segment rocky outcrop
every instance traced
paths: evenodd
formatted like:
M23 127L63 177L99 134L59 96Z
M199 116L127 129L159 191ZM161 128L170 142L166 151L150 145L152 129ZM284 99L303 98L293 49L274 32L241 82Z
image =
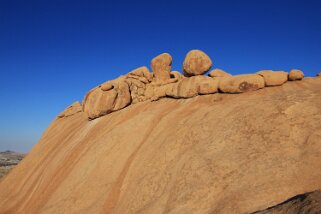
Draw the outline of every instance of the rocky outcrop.
M301 80L304 78L304 73L300 70L294 69L290 71L288 77L288 78L290 81Z
M256 73L263 77L265 82L265 86L279 86L287 82L288 78L288 73L283 71L277 71L267 70L263 70Z
M66 108L63 112L58 115L58 118L68 117L80 112L82 112L82 105L77 101L75 102Z
M221 69L215 69L213 70L209 73L210 78L211 77L227 77L232 76L232 75L226 72Z
M163 53L163 54L156 56L158 57L153 58L151 62L151 66L154 78L154 80L152 81L159 82L165 81L169 79L170 79L170 75L172 62L172 56L167 53Z
M285 83L288 79L293 80L299 80L303 78L303 73L298 70L293 70L289 73L281 71L264 70L254 74L238 75L234 76L220 69L213 69L207 77L202 75L210 69L212 62L208 55L199 50L190 50L186 56L183 65L183 74L178 71L171 71L172 57L167 53L160 54L151 60L152 73L148 68L144 66L134 69L127 74L114 80L108 81L96 87L88 92L83 100L82 107L83 111L87 114L89 119L94 119L124 108L129 105L147 101L156 101L163 97L180 98L190 98L195 96L216 93L240 93L257 90L267 86L279 86ZM57 117L63 117L71 115L73 111L80 112L79 102L77 107L72 107L66 110Z
M244 75L239 75L228 77L221 78L220 82L219 83L219 90L225 93L241 93L250 91L254 91L263 88L265 84L264 78L261 76L257 74L242 74Z
M201 75L207 72L211 68L212 64L212 62L209 56L203 52L199 50L192 50L188 52L183 63L183 72L185 76L190 76Z

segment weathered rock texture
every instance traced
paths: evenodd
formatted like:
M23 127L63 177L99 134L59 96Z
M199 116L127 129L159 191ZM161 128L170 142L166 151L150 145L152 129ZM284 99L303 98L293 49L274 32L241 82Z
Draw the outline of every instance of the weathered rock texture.
M279 86L287 82L288 78L288 73L283 71L277 71L267 70L263 70L256 73L260 75L264 78L265 84L265 86Z
M149 84L152 80L153 78L152 73L150 73L147 67L144 66L131 71L126 77L124 82L128 84L131 96L131 103L134 104L136 103L145 101L147 99L145 95L146 88L148 83Z
M265 84L264 78L261 76L257 74L242 74L244 75L239 75L228 77L221 78L219 84L219 88L222 92L227 93L240 93L244 92L253 91L263 88Z
M212 62L209 56L203 52L199 50L192 50L188 52L183 63L183 71L185 76L188 76L201 75L207 72L211 68L212 64Z
M209 74L210 77L225 77L232 76L232 75L220 69L216 69L212 70Z
M294 69L289 72L289 77L288 77L290 81L301 80L304 78L304 73L300 70Z
M213 94L186 99L165 98L155 102L141 102L91 121L84 112L77 113L68 117L55 119L45 132L40 141L23 161L0 182L0 213L141 213L250 213L276 205L296 195L321 189L321 78L306 78L301 81L289 82L278 87L267 87L257 91L239 94Z

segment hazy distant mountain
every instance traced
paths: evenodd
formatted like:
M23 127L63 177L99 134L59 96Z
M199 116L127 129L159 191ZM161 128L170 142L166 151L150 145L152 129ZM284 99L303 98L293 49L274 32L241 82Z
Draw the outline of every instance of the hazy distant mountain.
M25 156L25 154L7 150L8 151L0 152L0 178L7 174L10 170L18 164Z

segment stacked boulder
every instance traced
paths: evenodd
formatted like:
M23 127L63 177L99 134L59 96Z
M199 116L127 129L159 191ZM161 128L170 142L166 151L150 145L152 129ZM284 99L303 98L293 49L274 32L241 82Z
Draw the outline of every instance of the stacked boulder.
M183 74L188 77L191 76L201 75L207 72L211 68L212 64L212 62L209 56L203 52L199 50L192 50L190 51L189 51L185 58L183 65Z
M304 78L304 73L300 70L294 69L290 71L289 74L288 78L290 81L301 80Z
M217 68L211 71L207 77L203 75L211 69L212 61L208 55L202 51L198 50L190 50L187 54L183 63L183 74L177 71L172 71L172 58L170 54L164 53L157 56L151 60L151 73L148 68L144 66L134 69L127 74L114 80L108 81L94 88L87 93L81 105L79 102L74 103L58 116L60 118L67 117L82 111L86 113L89 119L94 119L118 110L122 109L131 104L147 101L154 101L163 97L180 98L189 98L201 95L217 93L240 93L257 90L264 87L275 86L279 86L290 80L300 80L304 78L303 72L299 70L292 70L288 73L283 71L261 70L255 74L243 74L234 76L222 70Z

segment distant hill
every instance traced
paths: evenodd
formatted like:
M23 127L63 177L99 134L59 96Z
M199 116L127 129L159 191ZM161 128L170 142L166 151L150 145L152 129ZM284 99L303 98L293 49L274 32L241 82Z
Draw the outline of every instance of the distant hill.
M0 152L0 178L7 174L10 170L16 166L25 156L25 154L7 150L8 151Z

